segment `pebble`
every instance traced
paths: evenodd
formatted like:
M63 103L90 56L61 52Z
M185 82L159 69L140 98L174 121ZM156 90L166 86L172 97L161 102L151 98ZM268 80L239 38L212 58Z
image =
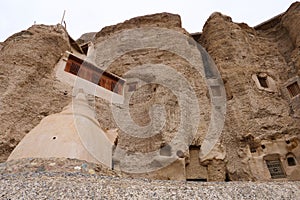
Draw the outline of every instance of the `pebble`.
M33 162L29 163L33 166L36 166L38 163Z

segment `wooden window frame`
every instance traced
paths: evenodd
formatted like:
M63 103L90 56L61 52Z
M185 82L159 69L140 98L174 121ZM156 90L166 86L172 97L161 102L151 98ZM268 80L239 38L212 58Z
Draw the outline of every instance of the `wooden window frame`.
M64 71L72 74L104 88L110 91L120 95L123 95L123 89L125 82L125 80L113 74L106 71L104 71L93 64L85 61L71 54L69 54L66 65ZM117 87L116 89L114 88Z
M288 85L286 86L288 87L286 87L288 91L291 98L295 97L300 94L300 88L298 82L299 81L296 81Z

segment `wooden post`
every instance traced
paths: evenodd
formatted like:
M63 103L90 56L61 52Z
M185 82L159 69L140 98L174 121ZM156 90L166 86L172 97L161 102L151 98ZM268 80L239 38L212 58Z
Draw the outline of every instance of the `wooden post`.
M67 10L64 10L63 15L61 22L61 25L63 25L65 15L66 11Z

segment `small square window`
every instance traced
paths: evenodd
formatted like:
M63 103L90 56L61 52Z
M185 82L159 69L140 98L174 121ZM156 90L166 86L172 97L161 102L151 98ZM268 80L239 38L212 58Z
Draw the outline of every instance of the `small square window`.
M287 86L287 88L291 97L294 97L298 95L299 93L300 95L300 90L299 86L297 82L295 82Z

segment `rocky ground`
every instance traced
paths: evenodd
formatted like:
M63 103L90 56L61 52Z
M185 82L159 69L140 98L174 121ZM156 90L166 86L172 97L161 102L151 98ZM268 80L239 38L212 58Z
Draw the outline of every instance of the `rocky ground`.
M200 182L170 181L159 181L143 179L122 179L117 177L113 177L94 175L89 175L81 173L53 172L28 172L22 173L1 175L0 180L0 199L227 199L300 199L300 182L225 182L212 182L208 183Z
M227 199L300 199L300 182L205 182L165 181L142 179L123 178L121 174L111 171L100 165L73 159L23 159L0 164L0 199Z
M84 174L114 176L120 177L122 175L115 171L111 170L104 166L100 164L92 163L75 159L61 158L51 158L47 159L35 158L23 158L25 159L14 160L2 163L0 163L0 175L9 174L21 173L36 172L55 172L55 173L59 172L80 173Z

